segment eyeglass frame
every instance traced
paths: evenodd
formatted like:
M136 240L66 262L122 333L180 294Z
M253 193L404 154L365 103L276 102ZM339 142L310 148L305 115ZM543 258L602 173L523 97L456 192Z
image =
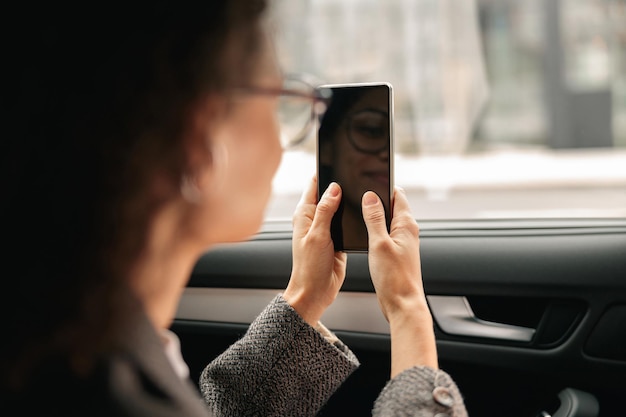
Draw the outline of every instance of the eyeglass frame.
M387 118L389 124L389 113L382 110L369 108L357 111L350 114L344 119L345 123L346 135L350 144L358 151L367 154L374 155L379 154L384 151L389 149L389 142L391 135L390 129L388 129L387 140L381 147L375 150L364 149L357 144L352 136L351 128L352 122L353 117L358 114L366 112L377 113L383 115Z
M310 117L297 136L288 142L284 147L286 149L299 145L307 138L316 121L319 120L326 110L332 96L332 90L329 88L314 86L308 79L312 77L302 74L288 74L283 77L283 83L290 81L298 82L306 86L308 91L301 91L294 89L279 87L249 86L236 88L236 90L249 94L263 95L281 97L279 96L300 98L311 101L311 112Z

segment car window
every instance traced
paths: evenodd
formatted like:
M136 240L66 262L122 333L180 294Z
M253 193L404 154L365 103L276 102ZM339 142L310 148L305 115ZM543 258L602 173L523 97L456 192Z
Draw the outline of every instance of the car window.
M395 183L407 191L415 216L423 220L551 218L626 218L626 15L626 0L499 1L485 0L444 1L440 0L304 0L296 2L275 2L272 17L275 22L279 56L285 71L310 74L322 83L385 81L394 87ZM274 181L274 192L267 212L266 220L289 219L306 184L315 171L315 141L313 135L302 145L286 152Z

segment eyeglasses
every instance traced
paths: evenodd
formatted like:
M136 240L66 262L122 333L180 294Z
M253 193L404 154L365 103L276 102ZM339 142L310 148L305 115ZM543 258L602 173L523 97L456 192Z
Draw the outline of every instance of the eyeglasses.
M361 152L371 154L377 154L387 149L389 142L390 135L389 124L389 113L380 110L370 109L365 109L357 112L349 116L346 125L348 139L352 146Z
M278 96L279 100L277 113L281 129L280 133L282 146L286 149L294 147L304 142L309 136L315 123L325 111L333 92L328 88L316 88L302 75L293 74L284 77L282 88L248 87L240 89L247 93Z

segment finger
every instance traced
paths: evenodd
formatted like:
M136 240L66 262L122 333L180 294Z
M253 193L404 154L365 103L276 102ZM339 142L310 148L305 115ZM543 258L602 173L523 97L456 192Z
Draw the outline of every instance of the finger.
M341 188L336 182L331 183L322 196L316 208L315 213L311 227L311 231L326 233L330 234L330 226L333 215L334 215L339 207L341 199Z
M362 198L362 207L363 215L368 232L370 242L374 239L381 236L386 236L387 232L384 209L383 205L377 194L371 191L367 191Z
M317 178L314 176L307 187L303 192L298 203L294 213L292 222L295 233L305 233L307 232L313 218L315 211L315 207L317 199Z
M395 187L394 191L394 195L393 214L392 219L393 219L399 216L408 215L412 217L411 211L407 197L405 191L401 188Z
M317 204L317 179L314 175L309 184L305 190L302 194L300 199L298 205L309 204Z
M398 230L404 230L414 234L419 234L419 228L411 210L406 194L403 189L396 187L394 194L394 201L393 214L391 224L391 236Z

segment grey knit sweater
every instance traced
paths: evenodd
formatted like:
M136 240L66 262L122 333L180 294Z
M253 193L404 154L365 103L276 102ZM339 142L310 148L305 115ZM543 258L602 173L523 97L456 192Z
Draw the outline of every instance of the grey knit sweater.
M206 367L201 375L200 386L205 400L216 416L314 416L341 384L359 365L357 358L342 342L325 337L318 331L305 322L279 294L266 308L252 324L245 335ZM461 395L453 380L444 372L428 368L416 367L403 372L387 383L374 406L373 415L378 417L407 416L415 417L436 416L462 417L467 416Z

